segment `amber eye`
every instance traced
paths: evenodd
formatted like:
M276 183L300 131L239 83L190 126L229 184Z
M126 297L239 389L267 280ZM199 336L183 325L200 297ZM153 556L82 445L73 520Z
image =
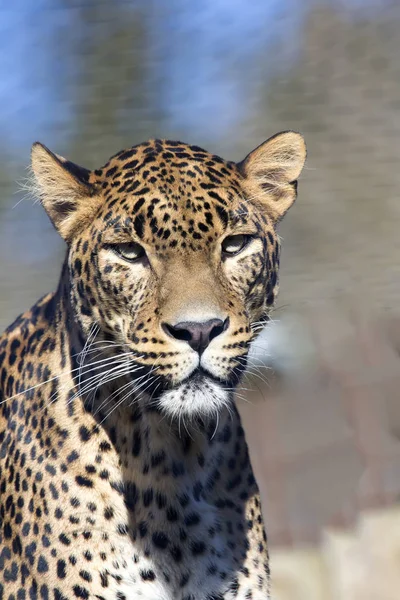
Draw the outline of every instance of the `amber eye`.
M116 254L125 260L130 262L134 262L146 256L145 250L138 244L134 242L126 242L128 243L114 244L110 247Z
M233 235L227 237L223 240L221 245L223 254L227 256L233 256L241 252L248 244L252 236L246 235Z

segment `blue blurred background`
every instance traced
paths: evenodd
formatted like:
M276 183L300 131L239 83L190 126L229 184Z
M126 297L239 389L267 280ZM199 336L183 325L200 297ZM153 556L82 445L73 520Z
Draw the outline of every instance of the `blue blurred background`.
M282 226L283 250L278 318L288 310L295 314L318 305L365 307L379 315L397 315L400 298L400 0L167 0L0 0L0 330L41 295L55 287L65 249L40 206L23 192L31 144L38 139L54 151L88 168L98 168L116 151L153 137L166 137L200 145L228 159L240 160L254 147L282 128L302 131L308 144L308 162L299 187L299 199ZM270 539L277 544L316 543L321 522L305 508L298 509L299 488L283 474L279 483L292 493L294 509L270 520ZM395 453L390 473L364 493L365 506L380 506L400 496L399 455ZM297 419L286 432L293 410L281 402L284 409L274 428L292 442L292 458L302 453ZM314 431L334 429L328 408L310 430L304 429L303 439L312 440ZM321 388L301 414L314 414L325 388ZM332 490L342 476L335 467L330 478ZM368 422L379 432L382 425L375 413ZM319 488L318 479L307 487L312 496ZM341 446L340 435L332 435L332 448ZM345 454L337 457L337 465L350 464ZM376 450L363 448L364 456L376 456ZM329 323L332 314L328 310L320 323ZM398 398L398 388L388 396Z

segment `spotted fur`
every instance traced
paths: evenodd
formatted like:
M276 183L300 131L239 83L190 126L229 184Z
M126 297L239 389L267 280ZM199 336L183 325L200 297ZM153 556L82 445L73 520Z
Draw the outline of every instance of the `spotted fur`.
M244 433L231 395L246 365L246 357L258 323L267 321L277 293L279 249L276 225L296 197L296 183L305 159L304 143L300 135L289 131L269 139L239 164L225 161L193 145L156 140L119 152L100 170L86 171L35 143L31 156L37 194L68 248L57 291L41 299L32 309L18 318L0 339L0 600L142 599L147 600L262 600L269 596L268 551L257 488L250 465ZM195 346L189 329L211 322L206 344ZM238 253L224 250L228 239L238 246Z

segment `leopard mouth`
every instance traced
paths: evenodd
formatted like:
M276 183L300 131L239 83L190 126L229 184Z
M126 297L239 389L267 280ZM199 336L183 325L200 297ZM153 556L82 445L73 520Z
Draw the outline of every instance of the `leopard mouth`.
M209 387L218 388L223 392L231 392L239 383L246 367L243 362L234 367L227 378L221 378L212 373L207 369L200 365L193 370L190 374L183 379L177 382L173 382L167 375L155 374L151 366L145 365L141 365L138 371L139 375L142 377L147 375L145 388L146 393L145 395L151 397L153 406L165 393L172 392L185 389L192 393L205 392Z
M142 398L144 403L143 408L148 412L169 414L170 417L175 418L183 414L190 418L195 417L203 418L214 415L233 400L233 392L240 380L245 367L241 362L241 366L230 371L229 378L224 379L217 376L201 366L196 367L190 374L180 381L174 382L166 376L154 376L150 371L149 378L146 382L146 390Z
M217 385L222 389L229 387L229 382L221 379L215 376L203 368L199 366L191 373L186 377L180 381L176 382L172 382L165 376L159 380L156 396L159 396L166 392L177 390L184 387L188 387L193 391L199 390L208 383L213 383Z
M239 365L233 369L229 377L225 379L216 376L202 366L198 366L192 373L178 384L172 387L176 388L189 383L193 388L198 387L198 388L207 383L213 383L221 387L221 389L230 389L237 386L245 369L245 365Z
M214 375L199 365L191 374L182 381L179 385L182 385L188 383L195 385L197 384L200 385L206 381L210 380L220 385L224 385L224 381Z

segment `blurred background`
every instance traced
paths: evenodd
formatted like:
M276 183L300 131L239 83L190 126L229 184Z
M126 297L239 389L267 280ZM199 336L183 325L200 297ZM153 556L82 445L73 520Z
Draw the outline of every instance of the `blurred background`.
M240 160L254 147L282 128L302 131L308 145L308 163L299 186L299 199L282 225L283 246L280 296L275 317L277 321L269 351L279 372L279 382L268 387L258 381L259 395L245 405L243 416L251 451L263 490L273 566L274 599L399 599L400 551L400 526L395 508L400 498L399 322L400 278L400 1L394 0L203 0L199 2L150 0L0 0L0 329L56 284L65 248L51 226L43 210L22 192L31 143L38 139L58 153L88 168L98 168L116 151L153 137L169 137L200 145L228 159ZM379 555L364 554L366 546ZM381 583L371 584L372 572Z

